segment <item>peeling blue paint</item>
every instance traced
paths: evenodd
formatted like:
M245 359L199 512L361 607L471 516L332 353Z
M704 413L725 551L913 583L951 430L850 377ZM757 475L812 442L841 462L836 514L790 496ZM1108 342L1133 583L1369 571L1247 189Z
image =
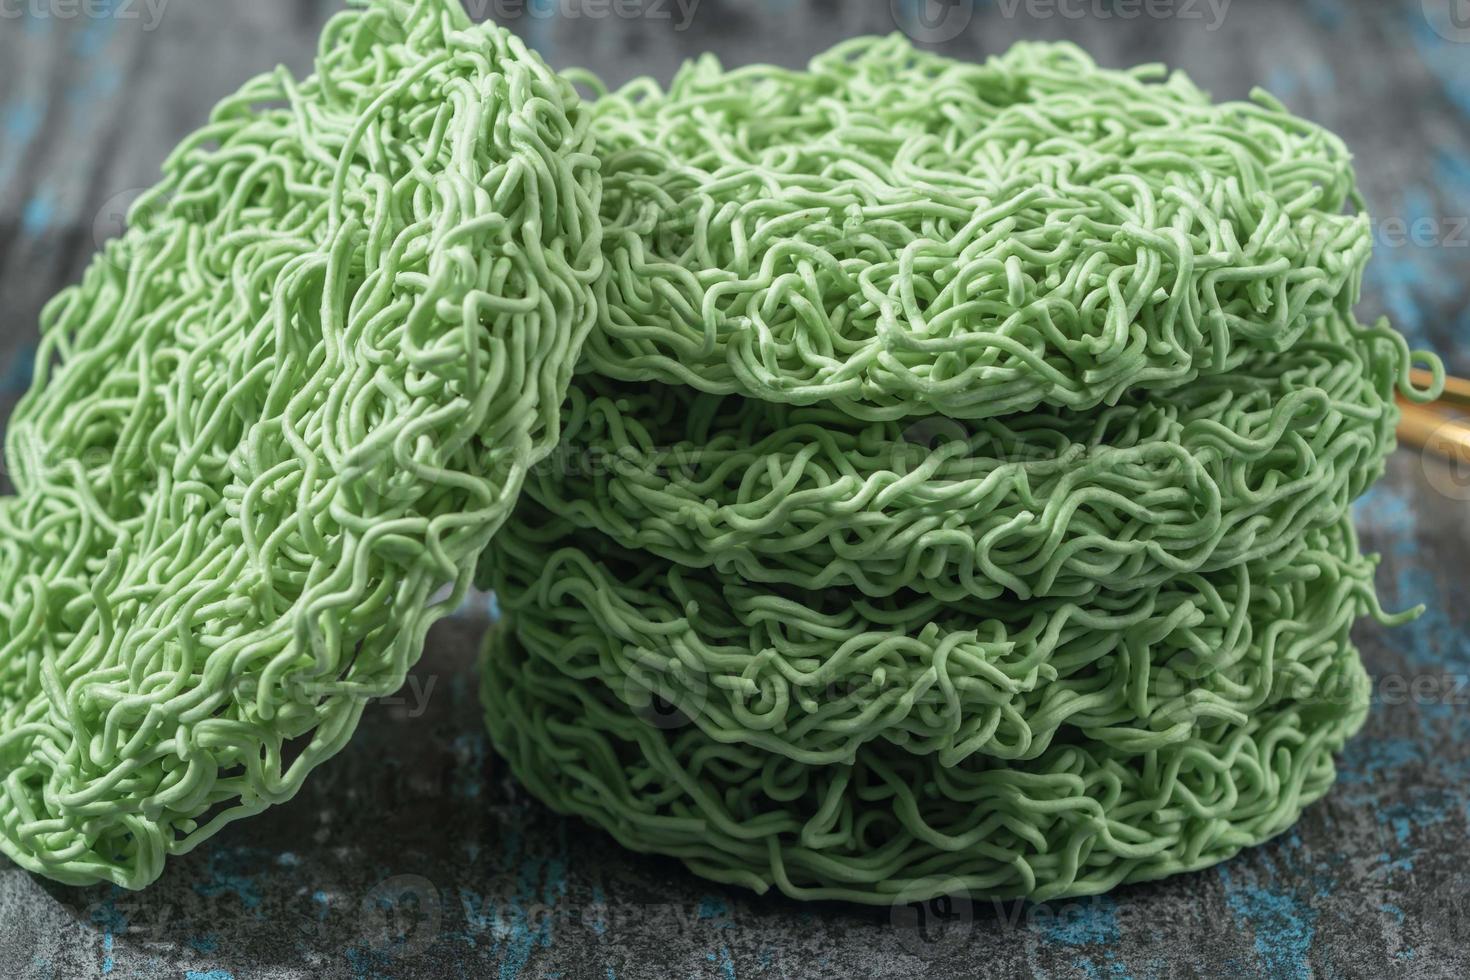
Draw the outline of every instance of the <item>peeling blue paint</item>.
M1045 915L1033 915L1031 921L1040 924L1042 941L1070 946L1104 945L1116 942L1120 936L1114 899L1104 897L1076 900L1062 904Z
M601 886L594 886L592 890L592 907L597 910L596 915L592 917L589 924L594 934L600 937L605 936L609 928L605 913L607 906L607 898Z
M116 901L122 890L116 886L112 886L106 899L94 909L91 919L93 924L101 928L101 955L100 972L104 975L110 975L115 967L114 952L116 934L127 929L127 920L117 908Z
M1269 976L1294 980L1307 980L1311 975L1308 955L1315 930L1317 914L1295 894L1280 888L1275 889L1235 882L1227 865L1220 865L1221 875L1226 884L1226 900L1236 919L1253 929L1255 949L1262 962L1267 965Z
M718 952L711 952L707 954L707 959L717 965L724 980L736 980L736 974L729 947L721 946Z
M258 889L259 871L252 873L239 870L244 867L262 868L265 864L255 852L243 848L233 849L217 846L209 850L209 882L195 885L194 891L204 898L215 898L226 895L233 895L245 910L257 910L262 902Z
M1446 98L1463 115L1470 119L1470 59L1466 55L1465 45L1441 36L1415 3L1413 12L1409 13L1410 27L1408 34L1424 64L1436 77Z
M13 395L22 393L29 388L34 372L37 347L33 344L27 344L17 350L4 375L0 380L0 389L3 389L3 393Z
M1126 965L1120 961L1114 953L1110 952L1105 955L1103 963L1099 964L1088 958L1079 959L1076 964L1080 972L1090 980L1131 980L1132 975Z
M39 131L44 118L42 107L36 102L27 100L7 106L0 118L0 130L7 141L23 143L34 137Z
M552 946L555 913L565 902L567 884L566 843L564 829L560 836L558 853L553 855L535 854L524 851L524 842L519 832L509 831L502 838L501 867L516 868L516 892L510 899L501 901L481 895L467 886L457 889L466 931L449 938L455 942L477 947L482 939L488 941L490 958L499 965L498 976L503 980L516 980L527 966L535 949Z
M481 777L489 751L488 737L481 731L480 733L467 733L456 737L453 743L456 755L464 763L456 767L451 792L458 798L472 800L481 797L485 788Z
M701 898L697 910L699 920L717 920L722 928L729 924L729 909L723 898L715 895L706 895Z
M527 16L524 33L528 45L549 62L554 62L555 36L555 20L558 14L557 0L530 0L526 5Z
M1340 29L1345 20L1344 9L1334 0L1308 0L1307 5L1308 12L1315 22L1324 27L1335 30Z
M56 206L54 200L43 192L28 200L21 215L21 230L23 235L30 238L40 237L51 228L56 214Z

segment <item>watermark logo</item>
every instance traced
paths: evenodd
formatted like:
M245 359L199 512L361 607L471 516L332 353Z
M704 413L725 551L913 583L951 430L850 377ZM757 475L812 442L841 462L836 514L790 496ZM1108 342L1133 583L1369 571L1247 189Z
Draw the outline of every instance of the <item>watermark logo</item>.
M890 912L890 922L903 949L922 960L931 960L962 948L971 942L975 927L975 906L969 891L961 882L951 879L927 879L907 887L893 902Z
M399 958L415 956L426 952L439 938L442 920L441 898L438 888L426 878L418 875L399 875L381 881L363 897L360 908L362 928L361 941L372 950Z
M645 723L660 730L671 731L688 726L703 713L708 698L709 682L704 671L671 657L645 656L627 670L623 683L622 701Z
M892 472L905 477L931 464L940 465L947 459L963 458L970 455L971 431L959 421L941 416L932 416L914 422L905 427L889 448L888 465Z
M143 32L151 32L157 29L167 10L170 0L0 0L0 20L15 20L24 19L65 21L82 20L109 20L141 23Z
M701 0L466 0L466 7L475 20L492 20L500 24L522 18L601 21L610 19L669 23L675 32L685 32L694 20Z
M249 675L238 678L230 687L236 701L261 707L269 706L277 711L289 707L316 706L327 700L360 700L369 705L381 706L400 718L417 720L427 713L439 679L437 674L422 675L411 673L397 691L389 693L367 693L349 679L325 679L317 677L288 676L264 686L259 677Z
M146 191L142 188L132 188L114 194L105 201L95 216L93 224L93 244L99 252L103 252L109 242L122 238L129 226L129 219L134 206L142 197Z
M399 437L390 442L379 432L367 431L363 441L346 448L339 484L343 490L359 500L372 500L378 506L401 511L438 492L445 474L454 472L466 465L460 454L452 455L440 447L437 430L425 429L413 442Z
M1446 40L1456 43L1470 43L1470 0L1422 0L1424 16L1435 33Z
M953 40L967 29L974 17L975 0L890 0L890 9L895 25L914 40L923 43L936 44Z
M1466 420L1448 417L1432 431L1424 442L1425 450L1421 455L1420 465L1426 481L1440 494L1450 500L1461 502L1470 501L1470 438Z
M667 25L676 33L686 32L693 23L702 0L461 0L471 20L509 26L527 20L541 22L556 21L600 23L615 20ZM404 39L400 21L391 13L366 14L363 23L375 38L387 44L399 43Z
M1076 21L1087 19L1132 21L1142 19L1201 23L1207 31L1216 31L1223 25L1228 15L1232 0L995 0L1001 17L1012 19L1023 16L1035 20L1063 19Z
M168 223L185 222L203 226L215 219L216 213L212 205L196 202L181 202L165 192L154 193L154 188L135 187L120 191L107 198L94 217L92 232L94 246L100 255L117 264L117 260L109 255L108 244L122 238L131 228L156 229Z

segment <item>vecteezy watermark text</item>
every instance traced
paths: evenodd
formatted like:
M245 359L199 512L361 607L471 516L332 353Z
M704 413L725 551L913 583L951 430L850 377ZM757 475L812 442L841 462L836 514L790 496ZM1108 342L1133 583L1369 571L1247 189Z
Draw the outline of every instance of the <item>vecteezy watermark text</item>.
M1021 16L1042 20L1056 18L1075 20L1091 19L1128 21L1141 19L1158 20L1201 21L1207 31L1215 31L1223 25L1233 0L996 0L996 5L1002 16L1009 19Z
M158 27L171 0L0 0L0 20L32 19L69 21L78 19L97 20L142 21L142 30L150 32Z
M465 0L465 6L474 19L506 22L528 17L535 19L592 20L616 19L672 22L674 31L682 32L692 24L701 0Z
M1216 31L1224 23L1233 0L994 0L995 12L1004 19L1028 18L1034 20L1082 20L1086 19L1131 21L1140 19L1202 22L1207 31ZM890 0L890 10L895 24L915 40L926 43L940 43L955 39L969 27L976 13L977 0Z
M1426 248L1470 248L1470 217L1460 216L1430 217L1426 216L1411 220L1400 217L1385 218L1378 223L1376 241L1385 247L1396 248L1411 246Z

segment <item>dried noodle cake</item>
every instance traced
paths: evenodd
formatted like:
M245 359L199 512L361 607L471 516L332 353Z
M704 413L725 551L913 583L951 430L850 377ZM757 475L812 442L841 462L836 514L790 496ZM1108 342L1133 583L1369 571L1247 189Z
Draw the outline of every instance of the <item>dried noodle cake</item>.
M593 128L604 163L605 265L596 327L565 410L564 445L540 468L481 570L507 614L484 648L482 694L493 741L531 793L639 850L675 856L705 877L798 898L890 903L954 894L1058 898L1204 867L1282 831L1333 785L1334 755L1365 719L1369 685L1349 631L1360 615L1398 623L1380 609L1350 525L1349 504L1380 476L1394 441L1396 391L1415 399L1408 372L1419 357L1389 325L1361 326L1352 314L1371 239L1343 145L1269 100L1215 106L1181 75L1100 70L1072 46L1024 44L981 66L919 52L898 37L842 44L802 73L762 67L724 72L709 58L684 68L667 93L644 81L600 98Z
M1255 664L1220 680L1221 691L1179 691L1193 676L1165 663L1149 681L1171 693L1126 680L1153 651L1189 662L1189 636L1151 645L1147 620L1099 662L1098 674L1056 683L1057 706L1043 680L1038 699L1066 719L1062 733L1019 760L972 737L969 753L947 755L933 743L939 726L1011 721L975 692L988 680L979 644L918 629L904 636L885 623L866 648L872 693L845 679L811 677L820 708L798 707L780 677L816 670L817 656L802 657L828 635L816 617L792 623L789 645L756 653L733 640L716 653L754 663L739 713L724 711L726 674L709 674L693 699L658 682L702 669L659 665L664 645L609 644L645 661L630 680L603 678L585 656L592 679L560 669L544 646L573 613L516 619L489 639L482 690L490 732L522 782L556 810L588 819L634 850L675 856L705 878L802 899L884 904L950 895L1051 898L1101 893L1123 882L1148 880L1209 866L1286 829L1334 783L1334 756L1365 718L1371 687L1346 629L1371 604L1371 563L1353 554L1347 529L1322 535L1302 556L1299 581L1260 590L1303 616L1278 643L1257 609L1236 606L1237 628L1268 634L1260 644L1226 652L1283 657L1274 671ZM858 739L874 718L904 718L836 760L814 763L793 743L798 736ZM689 628L678 619L659 619L649 628L682 654ZM1221 693L1242 680L1260 683L1248 712L1233 707ZM821 718L837 698L855 702L849 717ZM884 653L898 675L882 681ZM654 698L664 698L687 714L673 714ZM585 652L592 645L580 632L573 644ZM1149 717L1124 701L1149 703Z
M600 272L600 186L586 112L571 87L506 30L473 24L455 0L378 0L329 22L312 76L298 82L283 69L248 82L168 159L164 180L135 207L127 232L44 311L35 381L8 427L7 452L18 492L0 504L0 849L24 867L71 885L105 881L136 889L157 878L167 855L186 852L228 823L292 797L311 770L345 745L369 699L394 692L422 650L426 631L468 588L474 563L508 513L528 469L558 442L560 406L595 309L592 284Z
M1075 46L1027 43L981 65L921 52L896 36L844 42L799 72L757 65L725 72L710 55L683 67L666 92L647 79L600 98L596 108L608 262L599 329L588 341L587 360L596 373L629 381L658 380L796 405L828 402L865 419L936 413L965 420L1001 416L1045 405L1089 410L1135 388L1169 389L1233 369L1253 351L1285 351L1316 318L1352 310L1372 243L1347 151L1334 135L1288 114L1263 94L1251 103L1214 104L1184 76L1146 67L1127 72L1100 70Z

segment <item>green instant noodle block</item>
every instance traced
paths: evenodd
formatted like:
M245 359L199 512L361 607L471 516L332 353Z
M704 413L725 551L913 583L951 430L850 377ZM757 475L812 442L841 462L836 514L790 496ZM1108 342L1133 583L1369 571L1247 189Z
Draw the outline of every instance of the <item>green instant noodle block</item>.
M1370 330L1333 316L1286 353L1254 356L1233 373L1204 377L1173 393L1132 392L1111 406L1084 413L1056 409L964 423L939 417L887 422L860 422L829 406L794 407L670 386L580 377L566 406L564 444L534 472L525 489L542 505L580 525L693 568L711 566L745 580L815 589L848 584L875 598L912 590L943 599L1087 595L1100 586L1121 590L1154 587L1184 573L1232 567L1248 560L1290 561L1307 531L1334 524L1382 470L1398 416L1392 397L1403 339L1384 326Z
M800 898L886 903L957 893L1053 899L1208 866L1282 831L1333 783L1333 756L1364 720L1369 684L1348 635L1358 616L1383 614L1349 523L1349 504L1382 474L1398 417L1393 397L1431 398L1443 373L1423 392L1409 384L1414 355L1390 326L1361 327L1352 314L1372 240L1344 147L1261 94L1248 104L1214 104L1180 74L1102 71L1073 46L1025 44L980 66L922 53L898 37L845 43L798 72L761 66L725 72L709 57L683 68L667 91L645 80L598 99L592 125L604 172L604 254L597 315L564 416L564 443L531 474L524 499L480 567L507 614L484 652L483 700L493 741L531 793L639 850L676 856L701 876Z
M329 23L312 77L297 81L282 69L246 84L168 159L164 180L135 207L127 233L45 309L34 383L9 424L7 450L18 493L0 502L0 850L30 870L73 885L105 880L136 889L158 877L166 856L189 850L230 822L292 797L310 771L347 742L368 699L395 691L421 652L426 630L468 587L476 560L511 509L527 470L559 440L559 409L595 309L592 284L601 270L600 182L586 114L571 87L505 30L474 26L455 0L378 0Z
M483 693L490 732L519 780L557 811L586 819L634 850L676 856L698 875L764 892L774 888L791 897L882 904L955 894L1045 899L1099 893L1124 882L1141 881L1208 866L1283 831L1334 782L1333 756L1366 715L1370 685L1334 607L1293 618L1295 628L1321 632L1312 661L1293 665L1279 698L1244 716L1206 715L1175 737L1115 742L1081 730L1021 762L976 753L957 763L882 738L867 742L846 762L811 764L717 727L702 713L686 725L656 722L598 677L576 677L523 641L527 629L517 613L489 639L483 663ZM1355 562L1348 533L1336 533L1325 550L1304 556L1301 572L1331 580ZM1250 628L1269 634L1276 620L1253 610Z
M1012 760L1036 759L1055 743L1081 738L1127 753L1187 739L1193 727L1223 720L1241 723L1328 669L1358 616L1377 609L1371 582L1373 563L1357 555L1345 523L1308 535L1289 566L1253 562L1207 575L1187 574L1157 589L1051 600L942 603L912 596L868 600L845 589L804 592L753 584L626 550L523 505L497 541L494 585L521 648L572 678L613 690L629 709L645 709L655 697L701 726L715 741L745 745L811 765L851 764L868 743L884 739L950 767L976 755Z
M645 78L598 100L595 130L604 167L607 268L602 279L599 330L588 340L587 363L595 373L624 380L657 380L795 405L827 402L866 419L931 414L978 420L1050 405L1088 410L1138 387L1170 389L1236 368L1251 352L1286 350L1316 318L1352 310L1372 245L1346 149L1332 134L1291 115L1262 92L1249 103L1214 104L1185 77L1150 66L1125 72L1100 69L1075 46L1025 43L981 65L920 51L896 36L847 42L816 58L806 72L757 65L725 72L710 55L683 67L666 92Z

